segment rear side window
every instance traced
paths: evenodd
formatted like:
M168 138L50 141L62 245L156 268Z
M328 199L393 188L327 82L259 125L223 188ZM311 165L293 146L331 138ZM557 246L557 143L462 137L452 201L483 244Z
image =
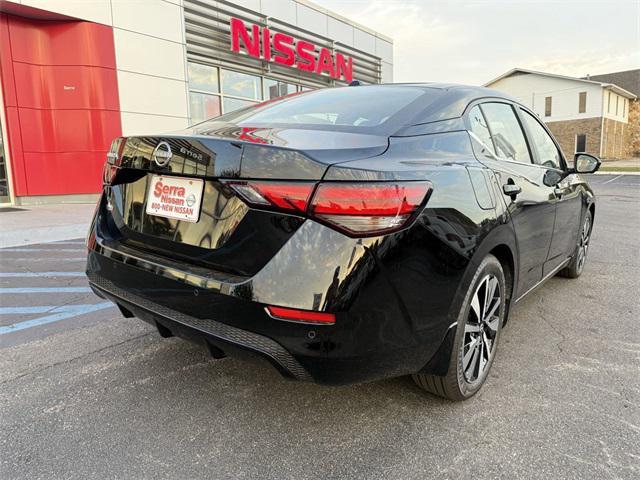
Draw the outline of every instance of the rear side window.
M493 155L495 155L494 148L489 129L483 114L479 106L474 106L469 113L469 120L471 131L483 145L483 148L488 150Z
M561 159L560 154L553 140L539 122L528 112L521 109L523 120L530 134L530 139L535 146L538 156L537 163L548 168L552 168L561 169Z
M340 130L361 133L393 133L429 105L442 94L442 90L425 87L401 86L360 86L356 87L329 88L287 96L275 101L271 101L224 115L213 120L217 122L231 122L241 126L254 127L297 127Z
M513 109L510 105L502 103L484 103L481 107L487 122L495 148L496 154L500 157L519 162L526 163L531 163L531 158L523 131Z

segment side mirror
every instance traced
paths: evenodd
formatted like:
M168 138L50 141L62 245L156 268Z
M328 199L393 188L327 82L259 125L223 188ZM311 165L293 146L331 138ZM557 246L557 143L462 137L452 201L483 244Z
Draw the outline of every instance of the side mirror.
M574 157L574 171L577 173L595 173L599 169L601 165L601 161L596 157L592 155L584 153L576 153Z
M559 171L554 169L546 170L543 180L544 185L551 187L556 186L561 180L567 176L565 173Z

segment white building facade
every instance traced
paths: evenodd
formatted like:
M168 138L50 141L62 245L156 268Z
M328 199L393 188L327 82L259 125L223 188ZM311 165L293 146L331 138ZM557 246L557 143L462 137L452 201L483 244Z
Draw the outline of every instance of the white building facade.
M635 95L614 84L521 69L514 69L487 83L485 86L505 92L533 110L549 127L559 141L565 154L570 158L576 151L583 151L607 158L615 158L623 156L625 151L625 137L628 122L630 102L635 99Z

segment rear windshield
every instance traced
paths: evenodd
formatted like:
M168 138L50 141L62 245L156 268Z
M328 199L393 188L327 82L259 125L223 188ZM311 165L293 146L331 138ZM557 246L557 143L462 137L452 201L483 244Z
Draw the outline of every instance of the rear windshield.
M391 134L428 106L440 94L441 90L432 88L408 86L359 86L353 87L330 88L308 92L299 93L232 112L213 119L198 126L207 126L211 123L231 123L246 127L269 127L327 129L364 133Z

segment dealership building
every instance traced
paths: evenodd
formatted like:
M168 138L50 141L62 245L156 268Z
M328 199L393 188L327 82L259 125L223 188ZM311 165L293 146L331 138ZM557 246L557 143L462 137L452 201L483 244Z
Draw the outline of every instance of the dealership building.
M102 0L80 1L39 0L0 1L0 204L25 204L92 200L101 189L101 172L111 140L118 136L154 134L179 130L204 119L293 92L349 84L353 79L367 84L393 81L393 43L389 38L305 0Z

